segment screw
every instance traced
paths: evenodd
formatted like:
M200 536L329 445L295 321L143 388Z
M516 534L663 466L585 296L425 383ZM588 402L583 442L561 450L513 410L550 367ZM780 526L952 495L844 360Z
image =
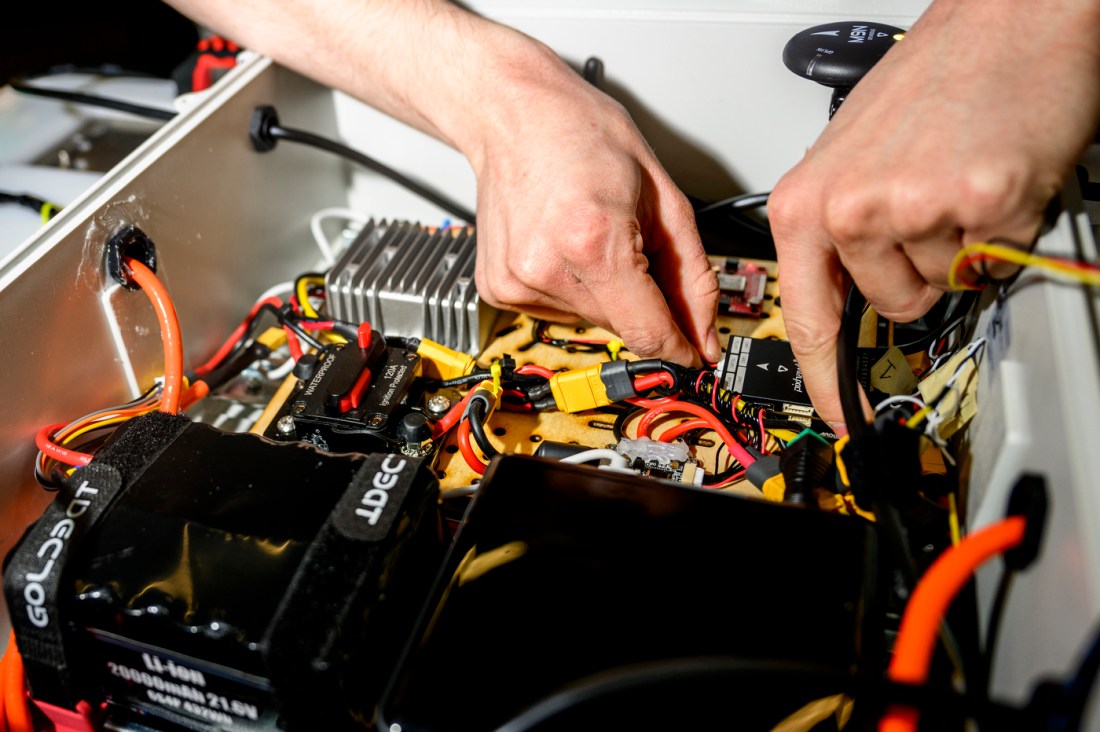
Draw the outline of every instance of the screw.
M369 427L376 428L380 427L385 424L386 420L385 416L379 413L371 415L367 421L367 424Z
M404 357L406 361L413 361L418 358L417 354L412 352L406 352Z
M294 434L296 429L296 424L294 418L287 414L279 419L276 424L276 430L280 436L290 436Z
M434 395L426 402L427 410L434 416L442 416L451 406L451 400L445 396L441 395Z
M306 406L304 402L296 402L292 407L291 412L296 415L304 413L306 409Z

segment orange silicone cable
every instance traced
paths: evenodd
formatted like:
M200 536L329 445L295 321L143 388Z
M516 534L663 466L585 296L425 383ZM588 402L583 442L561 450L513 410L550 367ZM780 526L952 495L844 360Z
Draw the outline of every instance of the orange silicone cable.
M929 568L917 585L905 609L894 648L894 655L888 670L888 676L892 681L911 684L922 684L926 682L940 624L951 602L981 564L1022 542L1027 524L1023 517L1013 516L975 532L944 552ZM893 706L887 711L879 725L879 732L916 732L918 715L912 708Z
M139 261L132 258L125 258L124 262L134 280L148 297L158 316L164 352L164 380L160 410L172 414L178 413L182 393L183 375L183 353L181 332L176 312L166 288L149 268Z
M4 710L8 728L10 732L34 732L26 694L23 664L17 648L14 632L9 635L8 647L4 654L3 691L5 699Z

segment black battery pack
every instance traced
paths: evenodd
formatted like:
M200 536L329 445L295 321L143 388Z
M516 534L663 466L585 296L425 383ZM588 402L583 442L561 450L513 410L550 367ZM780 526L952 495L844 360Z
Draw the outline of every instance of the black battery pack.
M256 435L226 433L177 417L156 413L132 421L119 430L88 467L76 471L41 520L30 528L7 561L5 591L34 699L71 709L80 701L106 704L112 726L122 729L359 730L368 725L376 699L443 558L436 478L421 460L401 455L328 454L304 443L278 444Z

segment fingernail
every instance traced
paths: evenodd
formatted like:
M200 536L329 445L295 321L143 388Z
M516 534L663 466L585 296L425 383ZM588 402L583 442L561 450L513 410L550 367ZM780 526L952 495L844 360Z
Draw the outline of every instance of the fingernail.
M721 357L721 349L716 328L712 326L708 333L705 347L706 351L704 355L709 363L716 363Z

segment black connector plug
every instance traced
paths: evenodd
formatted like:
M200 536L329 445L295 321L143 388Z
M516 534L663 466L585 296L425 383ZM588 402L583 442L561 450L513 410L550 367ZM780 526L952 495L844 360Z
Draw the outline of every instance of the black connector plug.
M1048 510L1048 499L1046 481L1043 477L1033 474L1025 474L1020 476L1011 491L1006 512L1008 516L1022 516L1027 520L1023 539L1020 544L1004 552L1003 556L1007 569L1013 571L1022 571L1032 564L1039 556Z
M815 506L814 489L818 487L831 487L834 482L831 476L835 463L835 451L832 445L814 433L805 431L784 449L780 457L780 465L785 487L784 503Z
M107 244L105 256L105 268L107 273L113 280L129 290L136 291L141 289L130 275L123 262L127 257L141 262L155 273L157 268L157 256L154 242L136 225L126 225L112 236Z

